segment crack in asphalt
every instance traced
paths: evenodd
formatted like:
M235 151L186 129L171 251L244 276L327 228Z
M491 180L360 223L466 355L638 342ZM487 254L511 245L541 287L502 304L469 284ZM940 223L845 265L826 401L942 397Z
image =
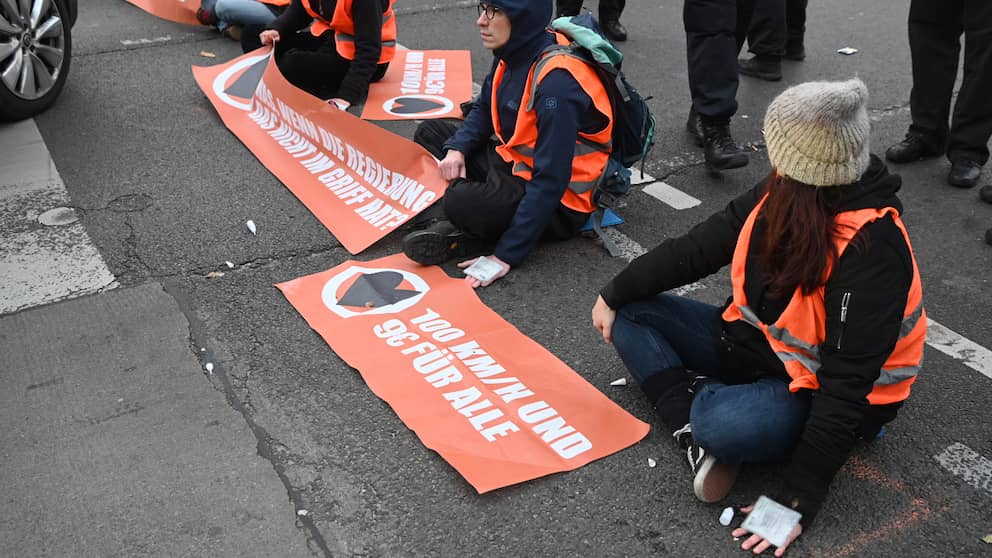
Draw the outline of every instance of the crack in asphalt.
M259 456L269 462L283 485L293 506L295 519L302 527L307 537L307 547L314 551L312 544L317 546L323 556L330 558L332 554L323 535L309 515L299 515L294 512L305 508L301 490L294 488L287 475L285 466L276 459L277 446L286 447L272 438L264 428L254 421L252 414L246 404L239 398L223 363L214 362L214 367L209 377L218 383L210 382L216 388L218 384L229 406L240 414L256 439L256 451ZM208 349L206 326L196 315L192 302L180 288L167 282L161 282L163 290L174 299L187 321L189 329L188 344L191 352L198 361L205 360L213 361L213 353ZM207 348L200 352L198 348Z

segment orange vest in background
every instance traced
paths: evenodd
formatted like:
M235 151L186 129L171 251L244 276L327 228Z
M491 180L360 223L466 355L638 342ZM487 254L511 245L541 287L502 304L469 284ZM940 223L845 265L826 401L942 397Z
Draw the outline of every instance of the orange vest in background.
M329 30L333 30L336 49L341 56L349 60L353 60L356 52L354 35L355 29L354 22L352 18L352 5L355 0L338 0L330 22L321 14L314 11L310 4L310 0L301 0L303 6L307 12L314 20L311 26L310 30L313 35L318 37ZM381 36L382 47L379 59L377 63L381 64L391 61L394 56L396 47L397 29L393 7L395 0L390 0L388 8L383 14Z
M723 311L722 319L729 322L742 320L761 330L792 379L788 389L793 392L803 389L817 390L820 385L816 375L821 366L819 353L826 336L826 314L823 284L811 295L803 295L798 287L785 309L773 325L762 323L748 304L744 291L745 268L753 227L760 209L768 198L767 193L750 214L740 233L732 262L731 273L733 288L733 302ZM864 225L890 214L903 235L913 261L913 276L903 315L902 326L894 349L880 370L880 374L867 398L870 404L883 405L905 400L910 395L910 387L915 381L922 362L927 320L922 300L922 290L917 264L907 232L897 210L889 207L881 209L873 208L841 212L833 219L838 228L834 239L838 255L842 255L852 239ZM850 296L842 296L841 328L845 320Z
M602 179L612 147L612 135L614 120L609 98L600 78L587 62L576 56L564 52L546 54L531 67L521 100L513 136L504 140L500 125L496 95L505 71L505 62L500 61L493 75L491 106L493 127L500 144L495 149L505 162L512 164L512 174L529 181L533 174L534 154L537 137L537 115L533 108L534 92L541 81L551 70L562 69L568 71L592 100L596 109L608 118L608 124L601 130L594 133L580 132L575 141L571 178L561 203L572 210L591 214L595 209L593 195L595 188ZM563 34L555 33L558 45L568 45L569 41Z

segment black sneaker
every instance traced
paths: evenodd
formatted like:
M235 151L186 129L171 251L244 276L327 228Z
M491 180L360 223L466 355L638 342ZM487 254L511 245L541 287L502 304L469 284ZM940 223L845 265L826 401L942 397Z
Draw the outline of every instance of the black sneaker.
M707 169L714 171L728 170L746 166L749 162L748 155L740 149L731 136L729 124L721 124L711 125L700 122L700 127L702 131L705 160Z
M415 262L424 265L435 265L440 264L452 258L463 256L468 253L469 243L465 241L464 233L458 229L449 221L444 220L437 222L426 229L408 234L403 240L403 251L406 256Z
M942 152L934 147L927 141L918 135L909 132L902 141L889 147L885 154L886 159L895 163L906 163L939 156Z
M685 449L690 471L694 474L693 487L695 496L700 500L707 503L715 503L725 498L733 486L738 472L738 466L722 463L695 442L692 437L690 424L686 424L683 428L672 434L679 446Z
M784 57L786 59L794 61L801 61L805 59L806 55L805 49L803 43L793 43L786 45Z

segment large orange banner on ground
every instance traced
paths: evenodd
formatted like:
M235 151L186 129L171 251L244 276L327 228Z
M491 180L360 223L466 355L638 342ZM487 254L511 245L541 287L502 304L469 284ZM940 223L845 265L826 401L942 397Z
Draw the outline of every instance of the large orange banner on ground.
M291 85L271 61L267 47L242 56L227 63L210 67L193 67L194 76L226 125L271 172L285 184L352 254L358 253L401 225L441 197L447 185L432 155L419 145L341 110Z
M634 444L648 433L649 428L610 400L561 361L484 305L466 281L449 278L439 267L416 265L401 254L369 262L349 261L327 271L277 285L291 303L342 359L358 370L375 394L386 401L427 447L437 451L480 493L554 473L574 469Z
M201 4L200 0L126 0L130 3L151 14L163 19L180 23L195 25L201 25L196 17L196 13Z
M363 110L362 119L375 120L429 119L461 116L460 104L472 98L471 60L469 51L452 51L434 50L426 51L398 50L383 79L370 85L368 97Z

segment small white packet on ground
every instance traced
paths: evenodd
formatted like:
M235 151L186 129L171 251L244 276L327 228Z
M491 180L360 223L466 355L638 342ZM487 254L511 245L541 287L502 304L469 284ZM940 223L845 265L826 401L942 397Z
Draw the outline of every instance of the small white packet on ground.
M858 52L859 52L858 49L850 47L844 47L839 49L838 48L837 52L844 55L852 55Z
M765 496L760 496L753 508L740 526L746 530L763 538L776 547L785 545L789 535L803 515Z
M478 258L473 264L464 270L465 274L485 283L491 280L503 269L501 265L494 261L484 256Z

